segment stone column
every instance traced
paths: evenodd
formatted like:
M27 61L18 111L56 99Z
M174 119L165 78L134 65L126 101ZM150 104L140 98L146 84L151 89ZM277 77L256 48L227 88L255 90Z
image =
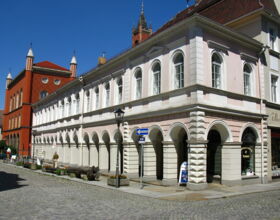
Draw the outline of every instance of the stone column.
M188 141L189 145L188 151L188 182L187 187L192 190L201 190L207 188L206 175L207 167L206 169L207 163L206 159L207 157L207 141L199 141L195 140L193 141Z
M109 167L108 166L108 158L109 156L105 143L99 143L99 156L100 154L99 162L100 170L103 171L108 172Z
M223 184L232 186L233 185L237 185L241 184L241 143L237 142L235 143L224 143L222 147L222 153L221 158L222 162L221 179L221 183Z
M268 174L267 170L268 159L267 161L268 148L265 142L262 147L260 143L255 146L255 174L261 178L262 183L267 183L268 179L267 176Z
M144 177L147 178L155 178L156 180L156 155L155 150L152 143L151 142L147 142L144 146Z
M134 142L126 142L128 143L123 143L123 147L124 153L123 151L124 163L124 173L126 173L131 177L137 177L138 179L139 173L139 154L137 150L137 147Z
M117 143L111 143L110 146L110 172L114 173L116 172L116 168L117 154ZM120 166L119 167L119 173L120 171ZM120 161L120 156L119 158L119 163ZM118 164L120 165L120 163Z
M165 180L169 180L171 179L177 181L177 166L178 161L176 149L173 142L171 141L167 141L163 142L163 154L164 160L163 158L164 163L163 178Z

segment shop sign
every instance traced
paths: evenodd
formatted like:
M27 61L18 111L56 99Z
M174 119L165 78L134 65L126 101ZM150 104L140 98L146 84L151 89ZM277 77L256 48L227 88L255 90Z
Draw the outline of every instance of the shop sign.
M243 147L242 150L242 158L246 158L246 159L250 158L252 151L252 149L248 147Z
M180 169L179 184L186 184L188 181L188 164L186 161L182 163Z

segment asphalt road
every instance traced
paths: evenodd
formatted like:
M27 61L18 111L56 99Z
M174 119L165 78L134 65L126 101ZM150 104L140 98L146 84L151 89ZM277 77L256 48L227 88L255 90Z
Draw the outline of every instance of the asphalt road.
M200 201L169 201L149 198L100 187L67 180L51 176L42 175L28 170L15 167L0 163L0 219L56 219L153 219L256 219L280 219L280 191L273 191L246 195L235 197L221 199Z

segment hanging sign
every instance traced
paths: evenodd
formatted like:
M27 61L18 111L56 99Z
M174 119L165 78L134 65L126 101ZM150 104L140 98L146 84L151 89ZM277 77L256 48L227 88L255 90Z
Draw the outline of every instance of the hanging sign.
M182 184L186 184L188 181L188 164L186 161L182 163L180 169L179 182L177 183Z

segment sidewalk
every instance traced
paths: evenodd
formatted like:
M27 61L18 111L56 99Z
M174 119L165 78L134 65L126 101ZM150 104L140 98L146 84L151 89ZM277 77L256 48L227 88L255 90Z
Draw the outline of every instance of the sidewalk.
M140 183L135 181L130 180L130 186L123 186L119 188L112 187L107 185L107 177L102 175L100 177L99 181L87 181L77 178L72 178L68 176L59 176L55 174L44 172L37 170L33 171L25 168L10 164L4 164L16 167L20 169L25 169L31 172L35 172L42 175L47 175L65 179L72 181L79 182L84 184L93 185L105 188L138 195L159 199L168 200L180 201L197 200L205 200L223 198L253 193L269 191L280 190L280 180L272 183L266 184L260 184L241 186L235 186L231 187L218 184L209 184L207 189L199 191L191 191L185 187L179 186L165 186L153 185L148 183L144 183L143 189L140 189Z

